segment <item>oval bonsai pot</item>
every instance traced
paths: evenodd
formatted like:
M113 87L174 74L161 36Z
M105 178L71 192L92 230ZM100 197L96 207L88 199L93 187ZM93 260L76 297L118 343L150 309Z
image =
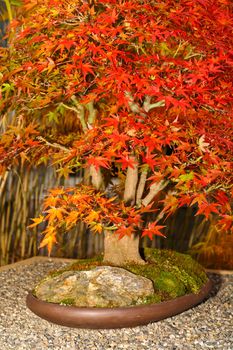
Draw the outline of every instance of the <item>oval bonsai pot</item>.
M40 317L49 321L63 326L79 328L94 329L105 329L131 327L142 325L157 321L176 315L198 304L206 298L210 292L213 283L209 280L201 289L198 294L189 294L167 301L156 304L131 306L130 307L108 308L79 307L71 306L66 306L43 301L33 296L32 292L29 292L26 302L29 309Z

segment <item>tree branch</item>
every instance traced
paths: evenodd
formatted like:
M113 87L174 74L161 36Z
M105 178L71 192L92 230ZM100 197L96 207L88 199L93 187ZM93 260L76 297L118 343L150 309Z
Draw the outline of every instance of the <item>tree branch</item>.
M147 113L149 109L148 110L148 106L150 106L150 104L152 97L148 95L146 95L144 100L143 107L143 108Z
M97 171L96 169L92 164L89 169L90 169L90 174L92 182L92 185L98 190L100 190L104 185L103 176L102 176L100 168Z
M75 105L75 107L71 107L66 105L63 103L61 105L66 108L71 110L75 111L79 118L84 132L88 130L87 125L85 119L85 110L83 105L79 104L75 96L73 95L71 98L71 99Z
M37 138L38 140L43 142L47 145L51 147L56 148L62 150L66 152L70 152L70 150L66 147L56 143L51 143L45 139L41 136L38 136Z
M86 108L87 108L89 113L88 120L88 124L91 125L95 122L97 111L94 107L94 102L92 101L88 103L87 102Z
M142 116L146 116L146 114L141 111L144 110L145 112L149 112L151 109L165 106L165 100L163 100L150 104L152 97L147 95L146 96L142 108L135 102L134 101L132 94L129 92L125 92L125 96L127 97L129 106L132 112L135 113L136 113Z
M135 161L135 163L134 168L130 167L127 168L126 178L125 185L124 197L123 198L126 203L129 202L130 202L131 205L134 205L135 201L136 191L138 180L138 164L137 160L135 156L131 156L130 159L131 160Z
M60 105L69 110L71 110L75 112L78 116L82 126L84 132L88 130L85 120L85 111L83 106L82 105L78 105L77 109L76 107L71 107L63 103L60 104Z
M147 112L149 112L151 109L165 106L165 100L162 100L155 103L150 104L152 97L147 95L146 95L143 105L143 109Z
M160 191L166 187L169 182L170 181L165 180L161 180L163 181L160 181L151 185L150 188L150 190L146 197L142 200L142 204L145 206L149 205L150 203L153 199Z
M126 98L127 96L129 106L131 111L134 113L144 117L146 116L146 114L142 112L142 108L135 102L134 101L133 97L131 93L126 91L125 94Z
M142 197L144 191L147 178L148 171L148 167L147 167L143 169L141 174L139 184L137 189L136 200L136 205L139 206L141 205Z

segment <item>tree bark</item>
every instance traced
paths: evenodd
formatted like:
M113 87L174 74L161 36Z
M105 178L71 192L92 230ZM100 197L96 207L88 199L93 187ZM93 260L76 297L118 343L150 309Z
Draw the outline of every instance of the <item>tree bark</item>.
M126 236L119 240L118 236L111 231L105 230L104 235L104 263L117 266L123 266L128 263L145 264L145 261L141 257L139 253L139 236Z
M132 156L129 158L135 162L134 167L135 168L128 167L126 176L125 185L124 197L123 198L125 203L131 205L132 207L135 203L136 197L136 191L138 180L138 164L136 158L137 157Z
M96 170L94 166L92 164L89 169L90 174L91 178L92 184L97 190L99 190L104 186L103 179L100 169Z
M112 231L105 230L104 235L104 262L109 264L118 266L122 266L128 263L145 264L145 261L141 257L139 253L139 236L133 235L124 237L119 240L118 236ZM124 202L133 206L135 204L136 196L136 192L138 180L138 166L136 158L132 156L131 159L135 160L135 164L134 168L128 167L126 177L124 196Z

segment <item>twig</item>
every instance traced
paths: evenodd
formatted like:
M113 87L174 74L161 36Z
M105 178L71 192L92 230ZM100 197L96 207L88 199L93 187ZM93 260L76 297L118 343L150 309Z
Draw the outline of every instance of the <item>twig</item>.
M51 147L56 148L62 150L66 152L70 152L71 151L67 148L59 144L55 143L51 143L45 139L41 136L40 136L38 137L37 138L37 139L43 142L47 145Z

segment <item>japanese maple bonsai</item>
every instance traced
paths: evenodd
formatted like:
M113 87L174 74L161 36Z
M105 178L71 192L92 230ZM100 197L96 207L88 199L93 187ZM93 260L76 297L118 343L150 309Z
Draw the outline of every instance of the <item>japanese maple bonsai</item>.
M77 171L83 171L83 182L72 188L51 189L44 203L44 212L31 226L47 222L40 247L47 246L50 252L58 234L69 230L81 221L93 232L104 234L104 262L121 267L127 263L145 264L138 250L139 238L147 236L153 239L154 235L163 235L163 225L159 223L182 206L197 206L197 215L203 215L207 218L213 213L219 217L218 229L232 230L232 134L232 53L230 49L232 42L232 22L229 1L212 0L206 1L168 0L161 2L142 0L65 1L45 0L36 2L25 0L22 15L12 22L9 48L1 50L0 70L2 83L0 109L4 120L9 120L9 124L1 139L0 169L2 174L21 161L36 166L42 163L54 165L62 177Z

